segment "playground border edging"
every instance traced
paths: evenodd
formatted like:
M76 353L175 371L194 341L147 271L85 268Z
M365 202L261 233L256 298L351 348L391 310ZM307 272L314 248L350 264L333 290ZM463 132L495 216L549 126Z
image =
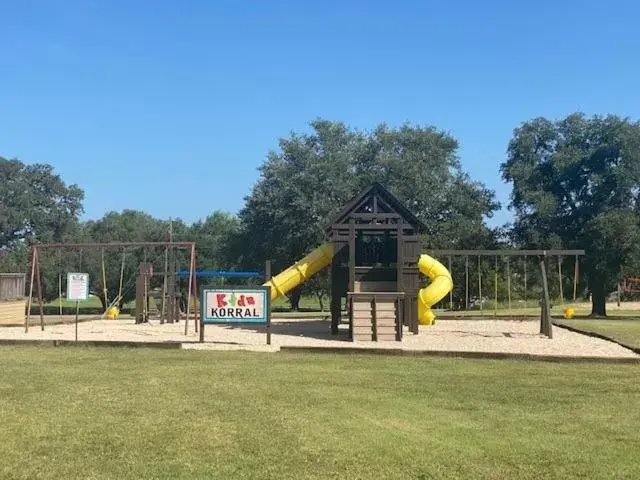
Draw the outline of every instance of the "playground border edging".
M496 360L514 360L537 361L557 363L601 363L624 364L640 364L640 358L624 357L580 356L540 355L520 353L468 351L424 350L412 350L399 348L348 347L281 346L275 351L265 351L260 353L275 353L279 352L292 353L315 353L348 355L359 354L414 357L427 357ZM7 346L72 347L101 347L136 348L185 349L184 345L194 342L148 342L93 340L58 340L0 339L0 347ZM215 349L205 349L209 351L218 351Z
M636 347L632 345L620 341L608 336L596 332L588 331L584 330L564 324L553 321L553 325L567 330L576 333L600 339L614 343L635 353L640 355L640 347Z
M552 355L539 355L518 353L496 352L464 351L415 350L401 349L389 349L336 347L280 346L280 352L296 352L342 354L373 354L395 356L420 357L459 358L472 359L517 360L539 361L561 363L607 363L640 364L640 358L626 357L606 357L584 356L580 357Z
M178 349L182 348L182 342L146 342L124 341L92 340L59 340L61 339L47 340L15 339L0 339L0 346L9 346L22 345L48 347L72 347L76 346L81 347L117 347L140 348L151 348Z

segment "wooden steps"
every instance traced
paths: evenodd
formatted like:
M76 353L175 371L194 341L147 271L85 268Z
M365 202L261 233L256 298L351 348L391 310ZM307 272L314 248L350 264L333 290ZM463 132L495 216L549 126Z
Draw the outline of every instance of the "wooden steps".
M351 296L351 309L350 316L352 328L352 341L401 341L401 304L398 300L403 296L402 292L354 292Z

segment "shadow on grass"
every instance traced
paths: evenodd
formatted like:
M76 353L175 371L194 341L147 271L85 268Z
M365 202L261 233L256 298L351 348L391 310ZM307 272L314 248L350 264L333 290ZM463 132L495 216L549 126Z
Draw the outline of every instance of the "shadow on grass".
M278 321L271 324L271 333L283 336L294 337L300 338L301 337L332 341L349 341L348 331L341 329L338 334L332 334L330 326L331 324L329 320L308 319L310 320L290 321ZM237 329L250 330L257 333L266 334L266 325L253 325L249 324L237 325L224 325L224 329Z

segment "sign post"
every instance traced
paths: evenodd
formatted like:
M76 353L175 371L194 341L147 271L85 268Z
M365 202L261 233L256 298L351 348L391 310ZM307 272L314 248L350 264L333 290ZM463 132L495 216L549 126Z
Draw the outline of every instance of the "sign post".
M271 345L271 327L270 287L246 287L234 286L209 289L203 289L201 295L200 335L198 340L204 343L204 332L206 324L262 324L266 326L266 344Z
M88 273L83 273L71 272L67 274L67 300L76 300L75 327L75 340L78 341L78 329L79 307L80 301L85 301L88 299L89 289L89 277Z

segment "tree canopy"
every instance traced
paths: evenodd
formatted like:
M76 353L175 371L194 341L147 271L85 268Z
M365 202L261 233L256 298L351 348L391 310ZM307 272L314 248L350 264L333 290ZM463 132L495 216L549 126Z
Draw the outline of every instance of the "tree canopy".
M511 205L515 212L515 223L511 234L518 244L529 247L547 248L551 247L582 248L586 250L585 271L593 301L592 315L606 315L605 296L619 280L621 267L638 257L638 240L640 236L640 124L615 116L587 116L577 113L557 121L537 118L524 123L516 129L508 147L508 157L501 167L502 177L513 185Z
M55 174L51 165L41 164L27 165L16 159L11 160L0 157L0 250L6 250L26 243L59 241L82 212L83 191L76 185L66 185L59 175Z
M279 141L280 151L270 153L260 169L260 178L247 198L245 206L240 213L242 244L247 246L244 261L255 265L267 258L273 259L277 268L286 266L323 240L323 230L331 218L348 200L374 181L381 183L395 195L429 227L427 241L432 247L469 248L491 246L495 235L484 222L499 206L492 191L477 182L473 182L462 169L457 155L458 143L452 136L433 127L406 125L395 129L382 124L369 133L352 130L344 124L320 119L311 123L311 133L294 134Z

